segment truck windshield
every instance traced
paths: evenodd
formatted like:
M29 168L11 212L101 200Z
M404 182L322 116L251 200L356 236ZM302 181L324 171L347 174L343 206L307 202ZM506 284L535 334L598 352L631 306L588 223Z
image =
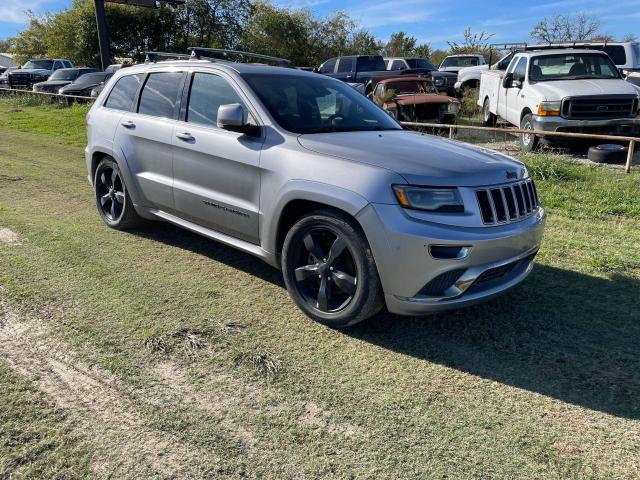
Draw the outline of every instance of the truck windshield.
M276 75L252 73L245 73L243 77L279 125L291 132L302 134L335 132L392 130L399 130L403 128L385 112L357 91L342 82L321 76Z
M30 60L22 67L25 69L37 69L52 70L53 65L53 61L51 60Z
M408 63L409 68L413 69L420 68L422 69L437 70L437 68L427 60L418 58L415 58L411 59L406 59L407 65Z
M617 68L607 55L596 53L566 53L562 54L548 55L533 57L530 63L529 72L529 77L530 81L535 82L584 79L609 79L620 78L619 73Z
M78 70L74 69L59 69L54 72L49 78L49 80L74 80L78 75Z
M479 65L479 57L448 57L443 60L441 67L466 67L475 66Z
M386 71L386 65L382 56L362 56L357 58L357 71L361 72L374 71Z

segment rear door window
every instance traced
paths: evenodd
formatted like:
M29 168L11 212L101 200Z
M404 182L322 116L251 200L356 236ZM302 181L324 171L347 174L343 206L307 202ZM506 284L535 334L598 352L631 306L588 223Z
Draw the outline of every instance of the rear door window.
M351 72L353 69L353 58L341 58L339 61L338 68L337 72Z
M105 103L105 107L118 110L129 111L133 111L133 104L138 90L143 78L143 74L136 74L124 76L118 80L114 87L111 91Z
M221 105L232 104L240 104L244 106L246 113L247 110L242 99L230 84L223 78L218 75L196 72L193 77L189 98L186 121L190 123L216 127L218 110Z
M386 70L386 65L382 56L362 56L357 58L357 70L361 72L372 71L382 71Z
M160 72L150 74L143 88L140 98L138 113L153 116L165 118L175 118L177 113L180 95L185 73L183 72Z

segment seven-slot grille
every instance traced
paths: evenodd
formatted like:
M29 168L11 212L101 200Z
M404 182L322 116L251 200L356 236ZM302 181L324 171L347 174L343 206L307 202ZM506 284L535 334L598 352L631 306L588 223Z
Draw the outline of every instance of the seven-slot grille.
M562 116L569 119L604 119L634 116L638 109L638 99L635 97L622 95L623 96L591 97L577 97L564 99L562 103Z
M523 219L533 214L536 210L539 204L535 185L532 179L528 179L523 181L483 188L476 190L476 195L484 224L489 225L512 223Z

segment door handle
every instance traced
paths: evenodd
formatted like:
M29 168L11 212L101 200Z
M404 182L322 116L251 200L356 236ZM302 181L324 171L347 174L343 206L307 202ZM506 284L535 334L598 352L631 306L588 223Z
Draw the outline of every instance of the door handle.
M135 124L132 121L128 120L126 121L121 122L121 125L126 128L130 129L134 129L135 128Z
M184 141L188 142L192 142L196 139L191 134L187 132L182 132L184 133L176 133L176 137Z

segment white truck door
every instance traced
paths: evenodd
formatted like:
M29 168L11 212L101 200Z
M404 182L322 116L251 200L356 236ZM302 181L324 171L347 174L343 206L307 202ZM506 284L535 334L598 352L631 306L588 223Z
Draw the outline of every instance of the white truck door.
M503 118L508 122L516 126L520 127L520 120L521 102L520 98L525 82L527 61L527 57L520 57L513 71L513 80L511 88L506 89L506 114Z

